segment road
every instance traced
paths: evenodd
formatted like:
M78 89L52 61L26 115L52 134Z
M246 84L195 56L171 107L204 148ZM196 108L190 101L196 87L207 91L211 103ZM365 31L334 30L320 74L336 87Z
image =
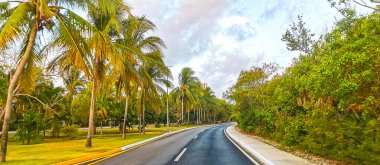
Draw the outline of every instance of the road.
M183 165L229 165L233 164L242 165L248 165L254 163L238 149L225 135L224 130L227 127L232 124L220 124L222 125L201 127L176 134L167 138L157 141L123 153L103 161L97 164L104 165L120 165L124 164L133 165L174 165L178 164Z

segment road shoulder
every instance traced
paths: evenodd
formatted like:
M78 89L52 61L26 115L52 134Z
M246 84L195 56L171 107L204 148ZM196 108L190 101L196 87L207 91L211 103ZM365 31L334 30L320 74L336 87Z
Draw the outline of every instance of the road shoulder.
M248 154L254 159L260 163L261 164L265 164L270 165L274 164L279 165L298 165L313 164L313 163L307 160L284 151L274 147L270 145L253 138L249 137L249 136L238 131L235 128L236 125L231 125L233 126L229 126L226 130L227 135Z

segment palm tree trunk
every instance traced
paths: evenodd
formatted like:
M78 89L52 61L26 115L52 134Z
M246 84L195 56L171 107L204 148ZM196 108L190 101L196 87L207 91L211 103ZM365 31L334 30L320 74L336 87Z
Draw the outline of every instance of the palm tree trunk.
M126 91L126 101L125 110L123 124L123 139L126 139L125 131L126 129L126 123L128 111L128 95Z
M138 129L139 133L141 133L141 108L138 114L138 118L139 122Z
M101 122L101 129L100 127L101 131L101 137L100 137L102 140L103 131L102 133L103 129L102 127L103 121L102 119Z
M199 124L198 115L198 109L195 109L196 121L197 126Z
M200 122L201 124L203 120L202 119L203 116L202 107L200 107Z
M190 117L190 109L188 112L187 118L188 116L187 123L188 125L190 122L189 118L190 120L189 115Z
M146 127L145 118L145 105L143 100L143 107L142 120L142 126L143 130L142 128L142 133L145 134L145 125Z
M197 114L198 124L200 124L200 110L199 107L197 112L199 113L197 113L198 115Z
M89 126L88 130L87 141L85 147L89 148L92 147L92 139L94 131L94 116L95 96L95 92L97 84L97 82L94 78L93 83L93 84L91 96L90 112L89 121Z
M31 31L29 37L28 44L19 64L18 65L14 74L11 79L9 83L7 94L7 99L5 108L4 112L5 114L3 122L2 133L1 141L0 162L5 162L6 160L6 156L8 139L8 135L9 125L11 114L12 101L14 96L14 91L18 83L18 80L21 75L24 68L29 58L33 48L35 41L38 29L37 28L37 22L35 22L32 26Z
M181 123L183 123L184 117L184 97L182 97L182 114Z

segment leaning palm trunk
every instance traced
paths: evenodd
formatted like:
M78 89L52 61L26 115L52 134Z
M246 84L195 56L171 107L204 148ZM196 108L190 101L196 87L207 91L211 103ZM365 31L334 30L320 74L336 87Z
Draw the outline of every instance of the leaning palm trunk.
M125 110L123 124L123 139L127 138L126 137L125 133L126 127L126 123L128 111L128 94L126 94L126 101Z
M5 162L6 160L7 145L8 139L8 133L9 125L11 114L11 110L12 102L14 95L14 91L18 83L19 78L29 58L33 48L37 33L38 29L37 28L37 22L35 22L32 26L28 42L27 44L28 44L19 64L18 65L15 72L10 81L7 93L7 99L5 108L5 112L2 130L1 147L0 158L0 162Z
M94 133L94 116L95 100L95 94L96 90L97 82L94 78L93 83L93 84L91 96L90 112L89 121L89 126L88 130L87 141L85 147L90 148L88 147L92 147L92 140Z

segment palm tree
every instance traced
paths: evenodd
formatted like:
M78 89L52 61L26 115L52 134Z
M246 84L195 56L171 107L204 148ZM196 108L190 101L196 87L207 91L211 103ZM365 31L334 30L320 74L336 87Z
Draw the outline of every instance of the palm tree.
M87 140L85 146L90 148L92 145L92 138L94 134L94 122L95 100L98 89L108 70L110 68L116 72L120 71L120 67L122 62L122 55L117 44L115 42L116 39L120 38L121 34L120 28L124 19L124 16L129 15L130 17L129 8L120 0L87 0L89 20L84 26L89 29L87 33L79 34L80 38L81 39L76 41L82 45L84 45L82 50L86 54L82 56L75 56L71 55L70 50L61 52L63 53L52 61L54 63L58 63L61 68L66 68L75 67L85 72L86 78L92 82L92 87L89 118L89 126Z
M110 64L115 72L120 71L120 67L122 62L122 54L114 41L121 37L121 30L120 28L125 15L129 14L129 8L123 4L122 0L98 0L94 3L93 3L89 9L89 15L90 21L93 26L93 30L88 42L91 47L92 58L91 63L91 76L93 84L91 99L90 111L89 118L89 126L86 144L85 147L92 147L92 138L94 134L94 116L95 102L96 94L98 87L104 78L107 69L106 65Z
M0 2L0 22L2 23L0 29L0 51L10 47L21 38L24 38L18 64L9 82L5 112L3 123L1 148L0 155L0 162L5 162L6 160L7 145L8 139L8 131L11 114L12 101L15 93L14 92L21 74L27 65L32 65L31 56L35 56L35 50L42 45L36 44L36 41L44 30L51 31L57 37L63 37L67 39L65 43L60 43L63 45L70 48L72 54L83 55L82 46L77 43L75 38L79 38L74 34L78 34L79 30L83 30L81 26L84 20L69 9L76 7L87 9L87 4L85 0L79 0L75 1L69 0L58 0L54 1L46 0L27 0L23 1L19 1Z
M209 113L208 109L214 105L214 102L216 97L211 89L212 88L207 87L206 88L202 90L200 101L201 105L201 111L203 111L203 120L206 120L206 113Z
M67 111L69 114L69 120L70 124L73 124L73 115L72 102L74 98L75 95L79 92L80 88L84 86L84 82L85 80L84 78L79 71L74 68L68 68L67 70L63 70L60 74L62 78L64 84L67 91L66 98L68 100L68 104Z
M193 95L194 91L190 89L195 89L197 87L197 83L199 83L199 79L193 75L196 73L190 68L186 67L187 68L183 68L178 78L179 80L179 87L177 87L172 90L173 94L181 99L181 123L183 123L184 119L184 109L185 101L189 103L195 100Z
M150 106L151 109L158 109L162 103L159 95L165 93L165 90L160 85L168 86L172 86L171 82L167 78L172 76L171 75L169 68L164 64L161 53L157 51L145 55L148 56L153 56L149 58L155 59L148 65L154 65L152 66L144 65L139 68L143 79L145 83L140 86L141 95L140 93L141 105L142 121L143 125L141 130L144 134L146 125L145 120L145 110L146 106Z
M166 47L163 42L160 38L153 36L146 36L148 32L155 30L155 25L144 17L135 18L131 17L124 21L122 28L123 38L117 40L116 44L117 42L124 55L123 65L119 67L122 68L123 72L119 72L118 77L118 88L123 87L125 91L126 97L126 103L124 115L123 132L123 138L125 138L125 127L127 118L128 110L128 105L131 88L131 84L133 84L135 88L141 87L141 98L146 97L143 91L151 89L152 83L151 78L149 74L145 69L145 67L154 65L155 66L160 66L159 68L163 69L168 74L170 73L167 68L163 67L164 63L162 60L162 54L161 50ZM144 106L140 107L144 109ZM140 101L143 103L143 100Z

